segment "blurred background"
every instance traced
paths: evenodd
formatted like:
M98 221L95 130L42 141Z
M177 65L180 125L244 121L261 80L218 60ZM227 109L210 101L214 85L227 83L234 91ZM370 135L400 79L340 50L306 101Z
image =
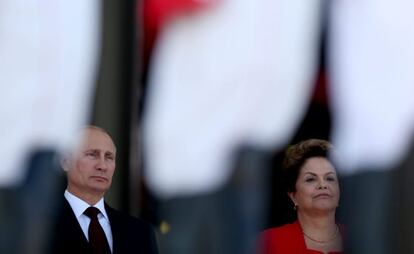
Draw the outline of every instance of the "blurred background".
M59 165L59 156L76 145L76 132L86 124L99 125L111 134L117 147L117 168L112 186L105 200L114 207L150 222L156 230L160 253L254 253L256 237L261 230L290 222L295 218L292 206L281 186L281 166L285 148L304 139L315 138L331 140L339 154L334 157L341 180L342 193L338 220L347 226L345 253L414 253L412 241L414 222L411 215L414 205L412 198L412 145L414 102L411 97L414 83L414 18L410 12L414 4L404 0L355 2L350 0L324 1L172 0L106 0L100 1L0 0L0 61L1 141L2 167L0 171L0 253L47 253L60 199L66 186L64 174Z

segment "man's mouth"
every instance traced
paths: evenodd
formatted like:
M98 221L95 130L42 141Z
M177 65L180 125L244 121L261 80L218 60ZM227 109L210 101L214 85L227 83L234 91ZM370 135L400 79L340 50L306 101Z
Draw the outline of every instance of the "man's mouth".
M109 180L105 177L101 176L91 176L91 178L92 178L99 181L107 181Z

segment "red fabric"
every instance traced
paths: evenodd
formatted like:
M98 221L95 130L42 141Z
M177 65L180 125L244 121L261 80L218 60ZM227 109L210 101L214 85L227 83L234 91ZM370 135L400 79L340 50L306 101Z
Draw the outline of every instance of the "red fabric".
M312 101L315 102L326 105L328 100L327 90L328 88L328 78L326 72L323 70L321 70L318 75L318 77L316 83L316 87L313 96Z
M298 221L296 222L279 227L266 230L260 235L259 242L258 250L257 254L319 254L323 252L307 249L300 225ZM328 252L331 254L340 254L343 252Z
M145 0L144 2L145 8L144 6L145 23L147 27L157 28L169 17L178 13L183 12L195 10L200 8L213 1L187 0Z

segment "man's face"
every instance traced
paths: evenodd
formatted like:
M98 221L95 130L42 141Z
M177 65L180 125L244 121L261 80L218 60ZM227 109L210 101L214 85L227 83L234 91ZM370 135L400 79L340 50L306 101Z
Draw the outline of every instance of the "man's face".
M68 164L67 176L68 178L68 190L72 193L79 196L85 195L98 196L103 196L108 189L110 188L115 167L116 152L115 147L109 135L99 130L93 129L87 129L84 134L80 147L72 157Z

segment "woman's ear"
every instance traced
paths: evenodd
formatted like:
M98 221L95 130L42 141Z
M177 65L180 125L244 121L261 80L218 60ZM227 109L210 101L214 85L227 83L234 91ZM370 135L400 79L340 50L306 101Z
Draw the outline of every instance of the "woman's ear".
M297 203L295 197L295 192L288 192L287 194L291 200L295 207L296 205L297 207Z

